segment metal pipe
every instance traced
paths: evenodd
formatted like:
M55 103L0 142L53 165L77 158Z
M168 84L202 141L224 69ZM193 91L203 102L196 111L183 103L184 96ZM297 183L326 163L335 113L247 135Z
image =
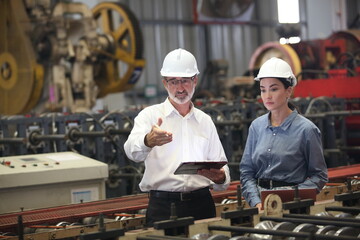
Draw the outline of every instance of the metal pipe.
M108 132L111 135L129 135L131 131L131 129L109 129Z
M300 233L288 231L278 230L263 229L259 229L248 227L243 227L225 226L208 226L208 230L226 231L230 232L243 233L241 234L247 233L266 234L274 235L278 236L297 237L301 237L305 238L309 237L309 233Z
M35 139L34 140L38 141L51 140L64 140L66 137L66 135L62 134L55 134L53 135L37 135L31 136Z
M280 218L281 217L274 217L262 216L260 217L261 221L267 220L277 222L285 222L285 221L289 222L302 224L303 223L310 223L316 225L333 225L343 227L349 227L360 228L360 223L348 222L342 222L341 219L337 220L338 221L322 220L306 219L292 218L288 218L284 217Z
M324 118L330 116L347 116L360 115L360 110L355 110L349 111L343 110L345 111L332 111L320 113L310 114L305 114L304 116L308 118Z
M106 132L104 131L99 131L87 132L83 132L77 131L79 132L74 132L72 133L74 137L102 137L106 136Z
M360 219L352 218L340 217L342 218L333 217L323 216L319 216L303 214L283 214L283 217L293 218L310 219L325 220L334 221L338 221L351 222L360 223Z
M251 233L262 234L278 236L293 237L300 237L308 239L326 239L333 240L331 239L338 240L355 240L359 238L354 237L340 236L336 236L324 235L308 233L279 230L275 230L257 229L249 227L245 227L223 226L208 226L208 230L212 230L223 231L241 233Z
M24 138L1 138L0 140L0 144L22 144L26 143L26 139Z
M238 210L243 210L242 201L242 195L241 186L239 183L237 186L237 203L238 207L237 205Z
M125 129L110 129L106 131L98 131L86 132L76 131L72 131L72 136L76 138L85 137L105 137L109 135L129 135L131 130Z
M24 240L24 226L23 221L23 217L20 213L20 215L18 215L18 234L19 240Z
M344 147L342 147L342 146L338 148L342 151L360 151L360 147L358 146L354 146L348 147L350 146Z
M334 206L330 206L325 208L326 211L338 211L352 213L360 213L360 208L358 207L340 207Z
M162 239L171 240L191 240L192 238L181 237L177 236L167 236L169 235L164 236L152 235L149 235L145 236L137 236L136 240L158 240Z

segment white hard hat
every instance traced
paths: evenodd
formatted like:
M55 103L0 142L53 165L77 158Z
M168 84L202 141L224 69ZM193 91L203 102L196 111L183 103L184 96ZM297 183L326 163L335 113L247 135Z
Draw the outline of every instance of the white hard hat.
M259 81L263 78L271 77L276 78L283 78L287 80L289 82L290 86L296 86L297 82L297 80L293 73L291 68L289 64L285 61L279 58L273 57L272 58L266 61L261 67L257 76L254 80Z
M197 63L195 57L189 52L183 49L179 48L179 49L174 50L167 54L163 62L163 64L162 68L160 72L163 77L191 77L199 73L197 66Z

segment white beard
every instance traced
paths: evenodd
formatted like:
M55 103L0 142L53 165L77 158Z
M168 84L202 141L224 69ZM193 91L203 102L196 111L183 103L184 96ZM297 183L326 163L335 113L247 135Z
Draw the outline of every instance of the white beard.
M179 104L183 104L191 100L192 97L195 91L195 86L194 86L190 94L189 93L186 97L182 98L183 99L177 97L168 90L167 89L168 93L168 94L171 100L172 100L176 103Z

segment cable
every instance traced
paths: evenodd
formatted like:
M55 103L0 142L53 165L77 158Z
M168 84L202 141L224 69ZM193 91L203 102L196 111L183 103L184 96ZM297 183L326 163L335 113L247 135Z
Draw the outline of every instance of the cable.
M333 111L333 107L332 106L329 102L328 100L327 102L327 97L319 97L312 99L309 104L305 112L305 115L309 114L315 102L321 101L325 103L326 105L327 103L327 105L331 111Z

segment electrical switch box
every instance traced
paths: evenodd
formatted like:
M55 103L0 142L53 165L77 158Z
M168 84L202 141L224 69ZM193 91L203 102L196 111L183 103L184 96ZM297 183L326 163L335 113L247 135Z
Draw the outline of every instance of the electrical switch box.
M101 200L106 199L105 187L105 183L108 177L108 165L104 163L73 152L58 152L41 154L0 157L0 213L17 212L17 211L35 209L64 205L82 202Z

